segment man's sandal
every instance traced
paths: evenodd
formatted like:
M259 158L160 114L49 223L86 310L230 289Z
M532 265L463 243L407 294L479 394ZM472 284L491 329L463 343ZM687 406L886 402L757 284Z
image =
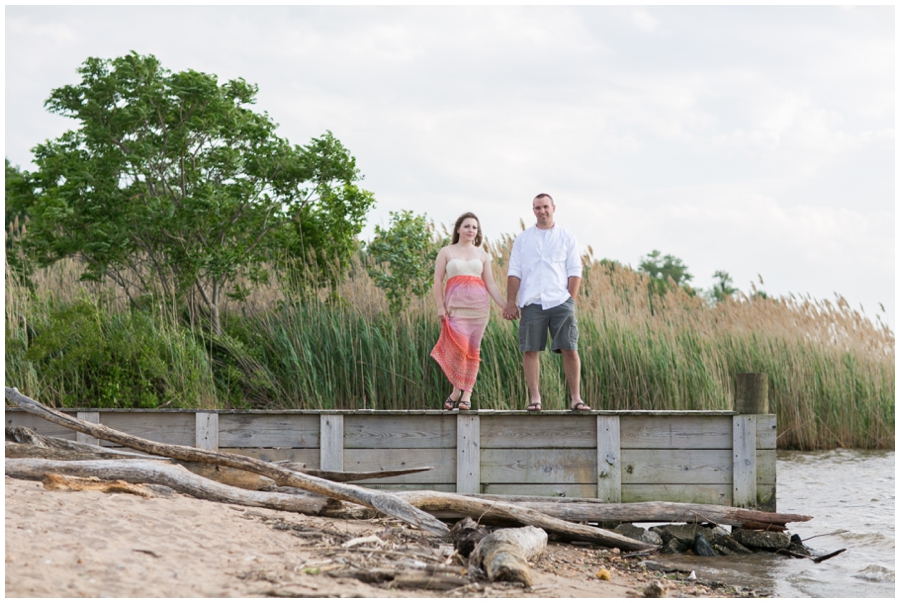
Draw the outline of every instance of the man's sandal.
M569 408L573 412L587 412L593 410L589 406L582 402L580 402Z
M527 405L525 410L529 412L539 412L543 409L540 402L533 402Z

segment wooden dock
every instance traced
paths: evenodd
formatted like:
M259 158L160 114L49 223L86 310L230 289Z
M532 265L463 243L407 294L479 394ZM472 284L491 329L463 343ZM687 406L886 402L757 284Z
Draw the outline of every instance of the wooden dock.
M434 470L402 476L357 482L365 487L396 490L424 489L465 493L509 494L598 498L607 502L669 501L727 505L776 511L776 418L762 407L759 414L729 411L594 411L589 413L502 411L443 412L439 411L251 411L66 409L80 418L150 440L242 454L268 461L285 460L303 463L310 469L370 471L429 466ZM6 426L26 426L41 434L98 444L93 438L66 429L15 408L5 408Z

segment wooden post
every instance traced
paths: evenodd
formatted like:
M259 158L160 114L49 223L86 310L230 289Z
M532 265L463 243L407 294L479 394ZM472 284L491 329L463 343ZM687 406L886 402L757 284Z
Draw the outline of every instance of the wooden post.
M751 415L768 414L768 398L767 394L768 384L767 373L744 373L737 376L735 399L735 411L741 415Z
M620 422L618 416L597 415L597 468L598 472L597 487L597 498L603 503L621 503L621 461Z
M733 498L732 505L736 507L755 508L757 504L757 460L756 447L757 415L768 414L767 388L768 382L766 374L760 373L737 374L737 384L735 398L735 410L738 414L733 419Z
M460 413L457 417L457 465L456 492L462 494L480 494L480 417L476 414L466 414Z
M218 422L219 417L218 413L210 412L197 412L195 415L195 447L201 449L214 451L218 450Z
M344 430L343 421L343 415L323 415L320 416L320 469L327 471L343 471L343 434Z
M97 424L100 424L100 415L99 411L80 411L76 413L78 419ZM76 442L79 443L88 444L97 446L101 445L98 439L86 434L80 432L76 432Z

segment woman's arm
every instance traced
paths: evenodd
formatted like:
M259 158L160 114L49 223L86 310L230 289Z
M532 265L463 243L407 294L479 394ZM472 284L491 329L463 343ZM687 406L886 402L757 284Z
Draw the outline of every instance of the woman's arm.
M483 251L483 268L482 279L485 283L488 292L495 302L502 308L506 305L506 301L502 296L498 287L493 278L491 264L491 259L490 255Z
M444 290L443 283L445 275L448 255L447 248L443 247L437 255L435 262L433 293L439 317L443 317L448 313L444 301Z

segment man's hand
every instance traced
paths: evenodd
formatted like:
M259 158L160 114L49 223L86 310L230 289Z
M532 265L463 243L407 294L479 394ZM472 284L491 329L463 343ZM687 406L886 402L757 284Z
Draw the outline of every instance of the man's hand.
M515 304L515 302L508 302L503 311L503 317L508 320L513 320L519 318L519 308Z

